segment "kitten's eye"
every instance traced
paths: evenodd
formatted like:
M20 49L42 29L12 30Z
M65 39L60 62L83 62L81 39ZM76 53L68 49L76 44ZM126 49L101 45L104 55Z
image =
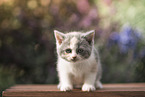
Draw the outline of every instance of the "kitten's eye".
M67 53L71 53L73 51L70 49L66 49L65 52Z
M77 52L80 53L84 52L84 50L82 49L78 49Z

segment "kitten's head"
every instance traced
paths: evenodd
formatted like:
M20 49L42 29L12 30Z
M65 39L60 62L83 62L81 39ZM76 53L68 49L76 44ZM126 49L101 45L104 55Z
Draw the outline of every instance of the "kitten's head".
M95 31L93 30L90 31L85 33L77 32L72 32L65 34L56 30L54 30L54 32L56 40L57 50L58 56L59 56L64 59L70 62L74 62L83 60L89 58L91 54L94 43L94 37Z

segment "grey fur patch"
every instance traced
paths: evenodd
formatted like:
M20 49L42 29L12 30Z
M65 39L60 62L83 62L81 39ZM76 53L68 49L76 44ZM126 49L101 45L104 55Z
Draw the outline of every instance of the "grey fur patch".
M85 39L82 39L78 44L78 49L80 49L80 48L84 50L82 53L79 53L84 59L89 57L91 54L92 50L92 46L90 45L89 44Z

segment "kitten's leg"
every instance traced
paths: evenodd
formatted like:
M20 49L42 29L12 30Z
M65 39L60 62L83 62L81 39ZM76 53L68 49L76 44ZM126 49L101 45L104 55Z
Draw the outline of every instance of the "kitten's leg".
M63 72L59 72L59 78L60 82L58 86L58 88L62 91L69 91L73 89L72 83L71 82L70 75L67 73Z
M96 90L95 87L96 73L97 72L93 72L93 74L91 71L90 73L85 75L84 83L82 87L82 91L95 91Z
M99 79L98 81L97 79L96 84L96 88L101 89L103 88L102 84Z

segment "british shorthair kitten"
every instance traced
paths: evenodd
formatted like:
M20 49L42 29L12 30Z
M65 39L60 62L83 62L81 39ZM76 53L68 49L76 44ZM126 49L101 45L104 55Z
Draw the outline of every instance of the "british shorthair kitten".
M94 47L94 37L95 31L93 30L90 31L85 33L79 32L70 32L66 34L63 33L56 30L54 30L54 35L55 33L57 51L58 57L57 64L57 68L59 79L59 83L58 88L62 91L69 91L73 89L75 85L82 85L82 91L93 91L97 89L95 88L102 88L102 85L100 81L101 77L101 71L102 73L101 67L99 55L97 51Z

